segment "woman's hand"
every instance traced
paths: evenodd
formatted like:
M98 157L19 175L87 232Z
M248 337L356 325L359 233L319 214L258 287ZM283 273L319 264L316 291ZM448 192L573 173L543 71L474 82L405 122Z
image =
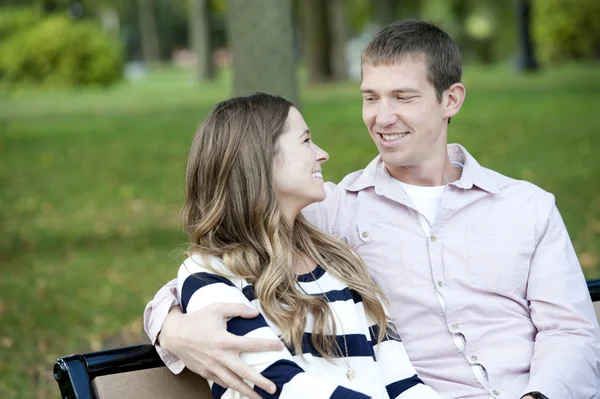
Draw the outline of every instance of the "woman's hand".
M233 317L253 318L259 315L258 310L242 304L236 304L216 303L193 313L183 314L179 307L172 308L166 318L158 338L161 346L166 350L181 359L187 368L205 378L209 379L226 388L230 388L252 399L260 399L260 397L244 380L248 381L270 393L276 392L276 386L270 381L241 361L239 354L243 352L257 352L278 351L284 349L283 343L278 340L239 337L226 331L226 322Z

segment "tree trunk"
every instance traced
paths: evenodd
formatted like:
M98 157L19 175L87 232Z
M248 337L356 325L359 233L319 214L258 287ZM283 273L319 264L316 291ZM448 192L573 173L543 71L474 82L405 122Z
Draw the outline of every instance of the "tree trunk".
M332 73L330 59L330 37L328 27L328 20L327 13L328 1L324 0L299 0L299 14L302 36L303 54L307 69L308 79L309 83L318 83L327 81L331 79Z
M534 48L531 37L531 0L517 0L516 3L519 40L518 39L519 53L517 60L517 69L522 72L527 71L534 71L538 69L538 64L535 59L534 52Z
M160 61L160 52L155 13L155 4L154 0L138 0L138 7L141 41L143 58L146 64L149 65L154 64Z
M247 95L259 91L282 96L299 106L299 98L296 74L296 60L294 52L292 11L291 0L253 0L249 2L245 0L229 0L227 6L228 32L230 49L232 54L234 90L235 95Z
M189 24L188 31L190 47L195 56L195 77L197 82L212 80L214 77L214 65L212 55L212 50L210 36L211 30L209 8L209 0L189 0Z
M335 81L347 81L348 75L346 53L346 43L348 39L348 23L346 5L346 0L328 0L328 12L330 32L331 44L330 59L332 76Z

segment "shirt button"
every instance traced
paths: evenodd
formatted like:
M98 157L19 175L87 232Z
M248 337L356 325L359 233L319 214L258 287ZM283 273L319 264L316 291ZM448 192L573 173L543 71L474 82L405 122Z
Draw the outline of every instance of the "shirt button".
M459 326L457 323L453 323L455 324L452 324L452 329L457 330Z
M432 242L436 242L436 236L432 235L430 238L430 239Z
M362 237L367 238L369 237L369 233L365 231L365 232L362 233Z
M439 287L443 287L443 283L441 280L437 282L437 283Z
M500 395L500 392L496 390L494 390L491 392L495 395Z
M473 361L477 361L478 359L478 357L474 355L472 356L471 357L472 362Z

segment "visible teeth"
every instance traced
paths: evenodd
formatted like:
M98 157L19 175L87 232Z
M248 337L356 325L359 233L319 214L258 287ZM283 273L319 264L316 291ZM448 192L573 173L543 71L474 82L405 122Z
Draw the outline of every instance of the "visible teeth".
M400 138L406 135L408 133L402 133L398 134L381 134L382 138L386 141L392 141Z
M322 179L322 173L320 172L314 172L312 175L313 177Z

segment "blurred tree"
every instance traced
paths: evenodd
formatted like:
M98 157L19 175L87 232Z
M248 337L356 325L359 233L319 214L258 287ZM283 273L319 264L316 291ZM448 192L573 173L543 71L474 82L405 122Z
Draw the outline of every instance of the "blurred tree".
M538 69L538 65L534 55L534 49L531 37L531 0L515 0L518 26L518 37L519 51L516 63L517 69L522 72L527 71L534 71Z
M487 63L495 62L499 60L507 60L514 57L515 53L517 34L515 19L516 15L514 1L478 0L423 0L420 5L419 18L432 21L450 35L460 48L465 60ZM407 0L403 0L402 5L411 5Z
M374 0L373 5L373 22L378 28L382 28L394 21L396 18L396 12L397 0Z
M600 1L596 0L533 0L533 13L534 37L536 44L536 49L544 62L553 63L575 59L596 58L600 57Z
M420 8L419 18L431 21L444 30L451 36L464 53L469 46L468 42L469 38L465 28L465 23L471 9L470 4L467 4L468 0L426 0L421 3Z
M359 34L364 28L368 22L370 22L372 14L371 9L371 4L369 0L345 0L347 10L348 18L348 25L350 29L352 35Z
M328 1L322 0L302 0L298 2L299 10L299 16L302 40L302 51L307 70L307 76L309 83L319 83L327 81L332 78L331 58L330 59L331 50L328 23Z
M422 6L423 0L402 0L397 3L396 9L396 19L418 19L420 15L420 10Z
M185 0L154 0L156 3L156 12L157 34L160 46L160 58L164 60L171 60L175 51L189 48L189 1Z
M55 15L31 20L33 24L24 25L12 24L13 33L3 36L0 42L0 73L2 83L9 87L36 85L44 85L48 87L70 87L89 85L109 85L119 80L122 74L123 64L121 46L117 40L104 32L96 21L76 21L63 14ZM0 32L4 31L2 18L0 18ZM2 17L12 13L7 11ZM52 38L50 44L47 38Z
M339 81L345 81L348 77L346 54L346 43L349 38L348 31L348 18L345 0L328 0L328 11L327 9L331 43L330 54L331 73L334 80Z
M254 0L250 3L245 0L228 0L227 5L227 23L230 49L232 54L234 91L236 95L246 95L259 91L281 95L299 106L299 97L296 73L296 62L294 51L292 4L291 0Z
M198 82L214 79L214 66L212 58L212 49L210 37L211 32L209 2L208 0L189 0L189 27L188 32L190 47L194 53L196 62L195 69L196 70L195 77Z
M156 5L154 0L138 0L137 3L138 7L139 25L142 50L142 54L144 61L147 65L151 65L160 61L160 48L155 13L155 9Z

